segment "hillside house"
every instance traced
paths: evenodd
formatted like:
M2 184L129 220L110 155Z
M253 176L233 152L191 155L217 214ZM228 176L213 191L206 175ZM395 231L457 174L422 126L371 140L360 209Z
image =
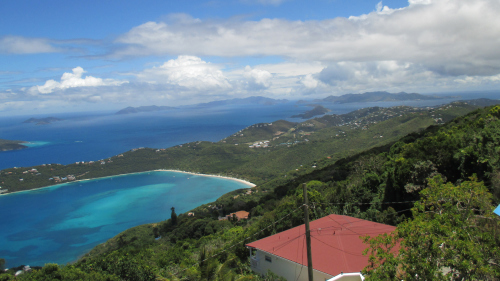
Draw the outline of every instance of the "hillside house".
M223 217L219 217L219 220L225 220L232 219L234 216L239 222L242 219L248 219L249 213L250 212L244 211L238 211L234 213L230 213L230 214Z
M347 216L333 214L317 220L310 222L312 258L314 280L325 280L354 281L365 280L360 271L368 264L368 257L361 254L368 246L362 242L360 236L368 235L373 236L394 231L395 227ZM296 227L245 245L250 249L252 271L265 275L268 270L288 280L308 280L307 255L305 232L305 225Z

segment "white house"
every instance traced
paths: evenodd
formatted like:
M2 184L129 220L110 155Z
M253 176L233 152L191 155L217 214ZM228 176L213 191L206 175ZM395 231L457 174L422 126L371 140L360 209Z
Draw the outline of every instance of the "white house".
M360 236L376 236L383 233L389 233L395 230L395 227L347 216L333 214L314 221L310 222L313 275L314 280L322 281L327 280L334 281L354 281L365 280L360 271L368 264L368 256L361 254L368 246L362 242ZM252 270L263 275L270 271L289 280L308 280L307 255L305 232L305 225L296 227L245 245L250 249Z

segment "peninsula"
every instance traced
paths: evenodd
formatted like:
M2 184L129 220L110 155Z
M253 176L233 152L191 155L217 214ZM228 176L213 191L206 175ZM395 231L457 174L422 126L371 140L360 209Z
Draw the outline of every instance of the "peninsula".
M474 105L474 101L452 102L444 106L422 108L405 106L399 106L388 108L377 107L365 108L341 115L331 114L297 123L281 120L270 123L261 123L249 126L217 142L198 141L161 149L137 148L105 159L62 165L53 163L30 167L3 169L0 173L3 188L13 192L38 188L76 180L97 178L122 174L162 169L187 171L204 174L219 175L246 180L258 185L268 181L282 177L289 177L327 165L339 159L370 148L388 144L410 133L435 125L442 124L482 106ZM492 105L499 101L488 100ZM482 105L487 101L480 101Z
M26 148L28 147L24 145L21 143L26 143L22 141L0 139L0 151L4 151L17 150Z
M291 116L291 118L296 118L309 119L316 116L323 115L329 112L330 112L330 110L320 105L317 105L311 110L304 112L306 113Z
M420 268L429 267L428 252L439 258L452 255L462 263L470 262L469 249L479 254L475 262L488 270L488 276L481 272L475 279L494 279L498 274L498 253L494 251L499 242L494 230L498 222L492 211L498 202L499 186L495 179L500 168L499 162L493 159L499 143L500 106L480 108L469 102L455 102L439 107L416 108L404 106L388 108L365 108L346 115L329 115L299 123L280 121L253 125L217 143L193 142L167 149L136 149L100 162L78 163L66 166L54 165L37 171L18 169L22 174L43 178L46 172L88 170L87 175L95 175L115 164L114 172L143 168L175 166L183 170L231 174L238 178L248 175L258 176L260 182L255 187L235 190L183 214L176 214L174 205L164 216L170 219L133 227L100 244L69 266L47 264L41 270L22 273L32 280L72 279L111 280L203 279L214 271L217 277L237 277L258 278L248 268L255 265L255 258L244 245L300 225L303 221L303 182L306 188L311 208L310 219L317 220L334 213L342 213L347 219L361 219L396 226L402 236L365 239L370 251L393 245L400 241L408 241L403 252L389 257L402 267L415 261L405 263L408 253L416 253L422 262ZM456 245L457 237L449 237L448 233L456 233L461 241L471 242L452 247L429 247L427 237L431 236L444 245ZM235 143L231 140L268 140L258 141L269 145L245 147L243 142ZM25 266L6 270L7 281ZM385 270L396 276L395 263L390 263ZM347 231L354 233L351 226L344 224L337 234ZM275 164L274 177L263 178ZM344 150L343 154L328 153L327 145L336 151ZM303 165L296 165L296 159L302 160L313 154ZM436 215L427 211L432 207L443 211ZM378 274L368 266L362 274ZM479 241L469 241L470 235L484 238ZM281 162L297 167L287 171ZM423 231L427 235L423 238L412 234ZM7 179L4 174L14 171L2 170L2 180ZM304 141L283 143L285 139ZM275 157L284 154L285 158L274 161ZM477 139L486 140L478 144ZM430 269L438 271L439 266Z

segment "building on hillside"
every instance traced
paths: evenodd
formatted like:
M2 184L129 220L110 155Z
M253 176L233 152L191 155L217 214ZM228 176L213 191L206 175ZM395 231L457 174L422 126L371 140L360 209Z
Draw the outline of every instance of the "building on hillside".
M235 218L239 221L242 219L248 219L249 213L250 212L244 211L238 211L234 213L230 213L230 214L223 217L219 217L219 220L226 220Z
M347 216L333 214L314 221L310 222L312 258L314 280L335 280L344 281L365 280L360 271L368 265L368 257L361 253L369 246L362 242L360 236L373 236L394 231L395 227ZM308 280L307 255L305 232L305 224L245 245L250 249L252 270L263 275L270 271L289 280Z

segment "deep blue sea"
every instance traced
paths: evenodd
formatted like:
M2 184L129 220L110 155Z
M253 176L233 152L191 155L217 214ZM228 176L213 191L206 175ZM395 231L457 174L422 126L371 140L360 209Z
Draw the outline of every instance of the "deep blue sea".
M204 203L213 201L223 194L246 186L234 181L215 178L163 172L151 172L68 184L31 191L0 196L0 258L5 258L9 267L23 264L42 265L48 262L65 263L73 261L100 243L133 226L165 220L170 217L170 209L173 205L180 214ZM29 148L16 151L0 152L0 169L30 166L53 163L67 164L79 161L100 160L138 147L165 148L193 141L218 141L252 124L283 119L299 122L304 120L289 117L312 109L307 105L290 102L286 104L206 107L187 107L161 112L124 115L116 115L112 112L73 113L51 115L65 120L46 125L37 125L22 122L32 117L41 118L49 116L32 116L0 117L0 139L30 141ZM343 114L362 108L374 106L388 107L402 104L413 106L430 106L448 103L459 98L441 100L380 103L324 104L335 114Z
M312 107L290 102L285 104L270 105L224 106L208 108L188 107L161 112L121 115L116 115L112 112L55 114L51 116L60 118L65 120L45 125L38 125L22 122L32 117L41 118L49 116L32 116L0 117L0 139L29 141L30 148L14 151L0 152L0 169L15 167L25 167L44 164L67 164L80 161L95 161L119 154L134 148L144 147L155 148L166 148L193 141L218 141L252 124L264 122L271 122L281 119L299 122L304 120L290 118L290 116L303 113ZM334 114L344 114L364 107L379 106L387 107L402 104L395 102L376 103L323 104L323 106L330 108ZM454 99L443 99L428 101L410 101L403 104L415 106L427 106L448 103Z
M101 113L58 114L54 116L65 120L45 125L38 125L22 122L31 117L41 118L46 116L0 117L0 139L22 140L31 142L32 146L27 149L15 151L0 152L0 169L53 163L67 164L79 161L98 160L119 154L137 147L165 148L189 142L201 140L210 141L218 141L252 124L263 122L270 122L303 112L311 108L303 106L297 107L293 104L270 106L223 107L209 108L185 108L159 112L122 115L116 115L111 112Z

